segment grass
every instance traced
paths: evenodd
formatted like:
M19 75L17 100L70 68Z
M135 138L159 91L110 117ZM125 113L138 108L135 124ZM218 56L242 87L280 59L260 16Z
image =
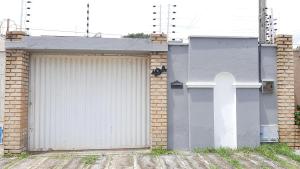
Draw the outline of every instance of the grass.
M193 151L193 152L198 153L215 153L217 154L227 161L229 164L235 168L240 169L242 169L242 167L238 160L234 159L232 156L234 155L235 151L235 150L227 148L216 148L218 149L212 148L207 148L203 149L199 148L195 148Z
M210 164L209 167L209 169L218 169L218 167L216 165L212 164Z
M238 160L237 160L233 158L234 152L234 150L227 148L218 148L220 149L216 149L216 153L220 155L222 157L232 166L237 169L242 169L242 167Z
M277 156L277 152L275 147L274 149L275 146L269 144L265 144L263 145L258 147L254 149L254 153L255 152L271 160L276 162L281 166L285 168L290 168L293 166L291 166L285 161L281 159Z
M4 156L6 158L11 158L16 157L20 160L28 158L30 155L28 152L22 152L19 154L5 153Z
M174 153L176 152L172 151L166 149L160 148L155 148L151 150L151 155L156 156L167 155L172 154L176 154Z
M300 156L294 153L294 151L285 144L278 144L274 146L276 150L277 153L288 157L293 160L298 161L296 162L300 162Z
M255 153L260 154L260 155L265 157L266 158L276 162L282 167L287 168L295 168L286 161L278 157L278 155L282 155L287 157L295 161L300 162L300 156L295 154L294 151L285 144L264 144L256 148L250 149L252 148L243 148L238 150L241 151L245 153Z
M86 156L82 158L82 162L86 165L91 165L95 164L95 163L98 158L98 156L96 155L89 155L87 156Z
M4 154L4 158L15 158L15 159L11 161L7 164L5 165L4 169L6 169L10 168L20 160L28 159L27 158L31 155L27 152L23 152L19 154L6 153Z
M216 149L214 148L203 148L205 149L200 148L196 148L192 151L196 153L216 153Z
M294 151L285 144L265 144L257 148L255 148L255 151L264 156L267 158L268 158L279 163L282 167L289 168L296 168L292 166L288 163L288 162L278 157L277 154L283 155L295 161L300 162L300 156L294 153Z
M11 158L17 156L15 154L9 153L5 153L4 156L4 158Z
M28 158L30 155L28 152L23 152L18 155L18 159L20 159L20 160Z
M260 155L266 158L278 163L281 167L290 169L295 168L294 166L290 164L286 161L278 157L278 155L282 155L300 163L300 156L295 154L294 151L285 144L264 144L256 148L250 148L244 147L246 148L240 148L236 150L231 149L227 148L216 148L218 149L212 148L204 148L206 149L199 148L195 148L192 152L199 153L214 153L219 155L225 160L232 166L237 169L241 169L242 167L238 160L234 159L233 157L234 153L241 152L248 156L252 153L255 153ZM265 166L261 167L264 168L268 168Z

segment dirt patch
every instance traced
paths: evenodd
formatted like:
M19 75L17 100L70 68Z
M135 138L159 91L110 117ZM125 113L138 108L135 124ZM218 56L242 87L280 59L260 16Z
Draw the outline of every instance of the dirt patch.
M180 169L185 167L181 165L180 164L176 156L174 155L162 155L164 156L160 156L159 158L161 162L163 168L172 169Z
M182 156L182 158L184 158L186 162L191 168L204 169L209 169L209 163L207 161L203 161L203 157L199 155L189 155L187 156Z
M40 160L44 158L37 158L31 157L26 159L20 160L11 166L11 168L18 169L22 169L31 167L36 165L36 163L40 161Z
M6 166L10 165L11 164L12 166L12 163L19 161L15 158L0 158L0 168L2 169Z
M70 159L67 164L64 164L66 165L62 168L67 169L79 169L83 168L83 165L81 161L82 161L82 158L78 157L77 157Z
M156 157L148 155L144 156L145 155L138 155L137 158L137 164L139 168L144 169L144 168L149 169L154 169L159 168L159 164L160 166L158 159L157 161Z
M57 167L62 165L64 163L64 159L52 158L52 157L47 159L36 168L41 169L50 169L57 168Z
M212 168L214 168L215 165L217 168L228 169L233 169L233 167L231 166L219 156L215 154L207 154L202 156L210 163L209 167Z
M250 154L249 157L250 158L255 161L256 161L262 166L272 169L283 169L283 168L279 166L279 165L274 162L270 160L260 156L256 154Z
M281 155L277 155L277 157L284 161L285 161L290 165L292 165L290 166L296 169L299 169L300 167L300 163L291 159L290 159L285 156Z
M97 161L96 161L94 165L92 165L90 169L102 169L107 168L109 163L109 159L108 156L100 156Z
M245 168L250 168L248 169L256 168L260 168L262 167L259 163L254 161L250 159L249 158L248 156L250 155L242 153L236 153L238 154L234 154L233 157L234 158L239 161L241 165Z
M117 156L112 156L111 162L111 166L110 166L111 168L122 169L133 169L134 164L133 159L133 157L129 155L125 156L119 156L115 155Z
M178 160L182 167L183 166L185 167L183 168L191 169L198 168L196 169L200 168L198 169L204 169L205 167L203 164L201 167L201 164L196 162L196 160L192 158L194 157L191 155L184 155L178 154L177 157Z

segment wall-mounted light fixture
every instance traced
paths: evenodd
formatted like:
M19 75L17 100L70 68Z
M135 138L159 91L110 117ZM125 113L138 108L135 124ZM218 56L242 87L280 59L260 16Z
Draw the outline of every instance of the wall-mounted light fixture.
M159 68L153 69L151 74L155 75L153 76L158 76L162 74L163 72L167 72L167 70L165 66L162 66L162 68Z

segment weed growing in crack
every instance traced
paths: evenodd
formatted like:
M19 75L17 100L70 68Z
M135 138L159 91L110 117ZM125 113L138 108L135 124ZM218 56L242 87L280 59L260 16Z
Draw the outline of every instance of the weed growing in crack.
M155 148L151 150L151 155L156 156L166 155L175 154L175 152L173 151L161 148Z
M19 154L18 157L20 159L25 159L29 157L30 155L30 154L26 152L23 152Z
M82 158L82 162L86 165L91 165L95 164L95 163L98 158L96 155L90 155L86 156Z

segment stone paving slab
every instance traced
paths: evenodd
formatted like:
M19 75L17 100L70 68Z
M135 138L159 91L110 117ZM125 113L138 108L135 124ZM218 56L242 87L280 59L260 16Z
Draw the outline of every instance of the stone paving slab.
M10 158L0 158L0 169L183 169L209 169L213 168L228 169L234 168L229 163L217 154L207 154L185 153L180 153L168 155L154 156L146 152L128 152L123 152L52 152L32 155L25 159L20 159L16 157ZM277 163L256 154L249 154L237 153L232 157L239 161L243 168L247 168L251 169L259 168L282 169ZM300 163L292 160L284 156L279 156L280 158L285 160L294 168L300 168ZM83 158L88 156L92 155L97 157L96 161L92 164L84 164Z

